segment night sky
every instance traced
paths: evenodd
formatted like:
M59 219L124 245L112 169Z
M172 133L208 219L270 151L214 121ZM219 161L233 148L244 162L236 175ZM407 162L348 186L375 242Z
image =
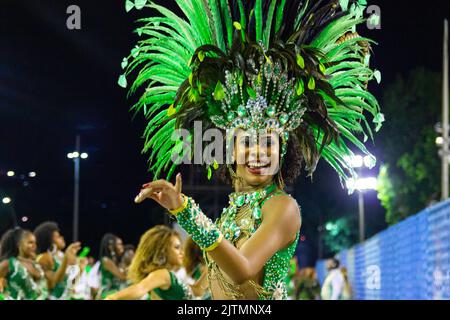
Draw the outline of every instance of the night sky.
M152 179L147 171L146 156L141 154L142 143L141 136L145 123L139 116L133 119L129 109L134 99L127 100L125 91L116 84L121 71L120 63L137 41L137 36L131 32L136 26L135 19L149 15L148 11L126 13L122 0L71 1L53 0L2 0L0 18L0 196L9 195L13 200L12 206L0 208L0 234L7 224L7 217L14 210L19 220L26 215L30 220L19 225L32 229L41 222L49 219L59 222L67 239L71 239L73 187L73 163L66 156L74 147L76 133L81 134L82 150L89 153L89 158L81 163L80 226L80 238L84 244L96 248L104 232L112 231L122 237L126 243L136 243L143 232L156 223L165 222L164 211L150 201L140 206L134 205L133 200L141 184ZM423 66L439 72L442 62L442 18L450 16L449 0L433 1L417 7L409 1L369 1L381 7L382 30L359 31L379 42L374 48L373 65L383 73L382 83L371 88L381 102L383 88L395 79L396 73L404 74L416 66ZM323 162L315 174L313 183L305 178L300 178L292 193L303 208L303 232L307 238L301 247L308 259L314 259L316 250L316 231L318 224L343 215L357 215L357 196L349 196L340 187L337 175ZM373 192L367 194L366 211L368 237L385 228L384 212ZM82 29L74 31L66 29L66 9L71 3L81 7ZM191 193L208 213L213 214L214 193L199 190ZM185 185L214 184L205 179L204 171L191 172L183 168ZM226 190L217 194L216 206L222 207L226 200ZM37 178L21 180L20 174L27 175L29 171L37 171ZM16 171L16 178L5 177L8 170ZM376 139L375 146L369 144L369 148L377 156ZM195 176L189 183L189 176Z

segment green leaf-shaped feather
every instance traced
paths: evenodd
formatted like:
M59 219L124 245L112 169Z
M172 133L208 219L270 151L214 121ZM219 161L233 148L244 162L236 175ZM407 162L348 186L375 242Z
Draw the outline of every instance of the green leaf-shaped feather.
M120 76L118 80L119 87L120 85L122 88L126 88L127 86L127 80L125 75L124 74Z
M297 64L301 67L299 68L304 69L305 67L305 62L303 57L299 54L297 54Z
M200 62L203 62L205 57L205 53L202 51L201 50L198 54L198 55Z
M135 6L137 10L140 10L144 8L146 4L147 0L135 0Z
M308 89L310 90L314 90L315 88L315 81L314 77L310 77L308 84Z
M121 65L122 69L125 69L127 67L128 63L128 62L127 58L123 58Z
M304 83L302 79L299 79L297 82L296 90L297 96L299 96L303 94L304 90Z
M128 0L126 0L125 4L125 8L126 12L130 12L134 7L134 3L132 1Z
M223 100L225 96L225 95L222 83L219 81L218 81L215 88L214 93L214 100L219 101Z
M381 83L381 72L379 70L375 70L377 71L374 71L373 75L376 80L378 84Z
M207 172L207 176L208 180L211 180L212 176L212 171L211 166L208 166Z

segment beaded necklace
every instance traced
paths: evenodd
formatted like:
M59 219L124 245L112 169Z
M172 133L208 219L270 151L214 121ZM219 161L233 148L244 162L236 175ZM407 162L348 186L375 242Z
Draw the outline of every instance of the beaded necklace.
M277 188L276 184L272 184L267 187L250 192L235 192L229 195L229 206L223 209L221 217L218 221L217 224L226 239L234 243L241 235L243 230L253 233L257 231L252 228L254 224L252 220L259 221L261 220L261 202ZM243 210L247 213L246 217L242 216Z
M224 209L222 214L216 224L220 229L225 238L236 246L240 240L249 238L255 233L261 222L261 210L262 204L270 198L285 191L277 190L276 184L272 184L267 187L250 192L236 192L229 195L229 207ZM263 284L261 285L252 280L248 282L254 289L260 299L286 299L286 292L284 283L285 273L287 276L287 265L294 252L298 238L298 233L297 238L288 248L279 251L266 263ZM206 253L205 258L208 268L208 276L211 286L211 280L216 280L218 284L226 295L233 299L239 299L243 297L240 286L227 279L214 261L209 259Z

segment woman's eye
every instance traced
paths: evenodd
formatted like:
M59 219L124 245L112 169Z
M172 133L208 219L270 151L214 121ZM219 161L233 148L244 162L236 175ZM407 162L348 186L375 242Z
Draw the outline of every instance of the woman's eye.
M242 138L241 141L241 145L246 146L244 147L249 147L250 145L250 141L249 137L244 137L246 138Z
M270 138L263 138L261 141L262 146L264 146L271 147L273 143L272 139Z

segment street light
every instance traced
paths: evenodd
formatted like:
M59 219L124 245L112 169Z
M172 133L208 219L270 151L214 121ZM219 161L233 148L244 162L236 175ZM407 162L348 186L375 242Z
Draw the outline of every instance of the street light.
M15 174L15 172L13 171L8 171L7 174L8 177L13 177Z
M76 151L67 154L67 158L72 159L74 163L74 189L73 212L73 240L74 242L78 240L79 218L79 195L80 173L80 159L88 159L88 153L80 153L80 135L76 135Z
M32 178L36 177L37 173L36 175L36 172L29 172L29 177Z
M359 241L362 242L365 240L365 227L364 196L364 192L371 190L376 190L377 186L377 178L373 177L366 177L362 178L352 179L347 180L346 185L347 189L352 190L357 190L358 192L359 221ZM346 161L347 160L350 166L354 168L362 168L363 166L367 168L371 168L374 166L375 160L373 156L367 156L363 157L358 155L351 157L347 157Z
M7 197L4 197L2 200L3 205L4 204L8 204L11 203L11 198Z

